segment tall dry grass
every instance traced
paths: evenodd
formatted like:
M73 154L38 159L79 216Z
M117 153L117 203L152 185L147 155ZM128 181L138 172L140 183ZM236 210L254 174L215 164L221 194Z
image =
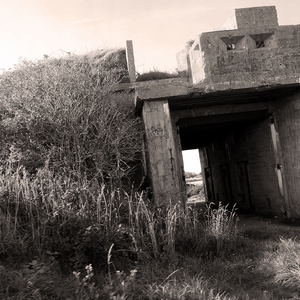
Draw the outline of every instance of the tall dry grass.
M56 265L59 271L70 275L74 270L77 275L75 285L83 299L89 299L90 294L100 290L94 286L94 273L110 273L107 295L117 295L115 289L126 295L131 288L133 276L127 275L139 264L158 262L164 265L177 264L181 256L206 256L205 240L209 233L207 226L213 227L213 223L203 223L203 212L197 212L181 205L170 205L165 209L157 208L144 192L133 189L130 180L141 151L143 131L140 119L135 116L131 93L115 93L115 87L118 82L126 80L127 76L123 51L103 51L81 56L70 56L58 59L47 58L41 61L23 62L14 70L1 75L0 80L0 194L0 260L24 266L21 273L12 272L5 280L9 286L1 285L0 296L20 294L20 300L37 293L41 299L48 297L46 285L39 280L41 274L47 280L51 279L52 266ZM166 295L159 284L153 293L153 297ZM203 292L192 284L190 288L193 295L199 295ZM128 290L124 290L123 280L128 281ZM173 286L167 282L163 288L168 290ZM221 248L215 252L217 256L225 247L223 243ZM12 288L15 282L20 282L20 288ZM227 214L222 212L220 217L227 218ZM86 276L80 275L86 271L90 272ZM229 227L232 219L226 220ZM6 273L5 269L0 268L1 273ZM91 288L86 295L86 287ZM29 293L23 295L22 289ZM207 292L211 297L215 293ZM182 293L183 288L175 293Z
M271 260L273 269L275 273L274 281L278 284L280 284L286 287L295 289L299 288L300 282L300 245L298 240L294 238L294 239L290 238L286 239L281 237L280 239L279 248L273 256Z

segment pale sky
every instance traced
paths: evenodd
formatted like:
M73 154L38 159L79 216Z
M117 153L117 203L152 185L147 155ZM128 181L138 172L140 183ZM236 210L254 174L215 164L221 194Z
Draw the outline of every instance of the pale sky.
M233 12L235 8L270 5L276 5L280 25L300 24L299 6L300 0L202 0L0 0L0 69L10 67L17 62L19 57L31 59L42 58L44 54L51 55L61 55L67 52L78 54L99 48L114 47L125 47L126 40L133 40L137 71L141 73L155 69L167 71L174 71L176 67L176 53L183 49L187 41L194 38L202 32L218 30Z
M182 152L184 163L184 170L188 172L200 173L201 171L200 161L199 154L198 150L186 150Z

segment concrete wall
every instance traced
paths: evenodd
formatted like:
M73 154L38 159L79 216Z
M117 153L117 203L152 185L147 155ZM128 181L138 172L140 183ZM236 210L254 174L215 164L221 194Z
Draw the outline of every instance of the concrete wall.
M234 17L229 21L236 23L228 26L236 29L204 33L198 36L192 45L187 46L188 56L186 62L184 50L178 57L183 70L188 66L194 86L185 79L177 79L156 81L134 85L136 93L136 111L142 114L146 131L147 166L152 182L155 201L159 204L166 205L170 200L177 202L186 198L183 181L181 151L178 133L176 126L187 127L181 131L186 133L185 140L181 139L183 147L188 148L194 147L195 132L206 136L201 145L208 144L200 150L202 169L210 177L204 184L209 200L237 203L240 208L247 210L254 208L256 212L291 217L300 217L300 96L287 96L299 89L300 75L300 25L290 26L278 26L276 10L274 6L242 9L236 9ZM257 115L259 102L265 106L264 113Z
M244 29L251 28L255 27L278 26L277 12L275 6L262 6L260 7L254 7L238 9L235 10L236 20L238 30L239 29Z
M232 30L226 30L203 33L197 37L189 52L190 65L193 83L206 82L204 83L237 82L254 82L260 85L276 83L280 77L279 83L283 83L287 76L289 77L298 76L300 65L299 45L300 39L300 25L288 26L278 26L277 14L275 6L269 6L265 7L254 7L250 8L236 9L234 14L224 28Z
M260 7L254 7L238 9L235 9L235 11L228 19L222 27L223 30L240 29L244 29L256 27L267 27L265 26L273 27L278 26L277 12L275 6L262 6Z
M294 76L300 73L300 57L299 53L300 33L300 25L294 26L281 26L274 28L265 28L241 30L231 30L207 33L203 33L195 42L189 53L193 78L193 83L197 83L203 80L208 83L239 81L257 82L259 84L275 82L277 77ZM258 48L256 44L264 40L264 47ZM228 50L229 45L234 45L234 49Z
M287 195L291 213L291 217L300 217L300 94L292 96L277 101L273 103L274 108L275 122L279 136L280 143L282 154L282 170L287 191Z
M210 166L213 180L214 198L216 202L221 201L224 203L228 202L237 203L238 207L242 210L248 211L254 208L256 212L284 216L286 211L284 199L280 191L276 170L276 162L270 128L270 124L268 119L264 119L246 126L237 131L229 133L226 137L220 139L205 147L207 153L208 159L203 159L204 155L204 148L200 149L200 153L202 170ZM248 200L243 191L244 187L240 187L244 184L239 177L239 167L246 166L249 178L250 196ZM224 166L228 165L231 187L228 189L228 181L224 182L222 177L221 170ZM233 199L226 199L226 194L231 192Z

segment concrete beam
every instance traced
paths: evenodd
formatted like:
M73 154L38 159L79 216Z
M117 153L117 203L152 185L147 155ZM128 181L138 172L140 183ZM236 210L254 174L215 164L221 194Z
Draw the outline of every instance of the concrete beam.
M214 106L192 109L181 110L172 112L172 116L176 121L180 119L199 117L204 117L220 115L224 115L240 113L260 111L263 111L268 109L268 104L263 102L260 102L256 103L248 103L235 105L229 104L231 105Z

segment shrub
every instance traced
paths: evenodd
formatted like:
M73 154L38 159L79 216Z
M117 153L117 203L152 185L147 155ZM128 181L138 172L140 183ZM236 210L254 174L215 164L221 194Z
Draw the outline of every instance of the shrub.
M0 156L2 165L14 151L18 156L18 163L25 167L33 175L48 162L50 168L60 173L72 170L75 177L85 173L90 178L96 177L100 180L116 180L130 175L141 150L142 133L140 120L134 116L132 95L128 93L114 93L114 86L127 77L125 54L124 49L114 51L100 51L80 56L72 55L57 59L46 59L32 62L24 61L14 70L2 74L0 80L0 133L2 143L0 147Z
M71 55L60 58L47 58L37 61L23 61L13 70L0 75L0 201L1 225L0 258L20 257L20 259L47 251L58 253L56 257L65 271L99 261L98 265L105 265L106 252L112 242L116 244L116 251L122 248L130 249L132 242L129 236L118 227L128 225L128 203L135 199L121 188L131 191L131 184L128 179L134 171L140 156L143 134L140 119L135 116L132 94L125 92L115 92L116 83L127 81L125 50L109 50L95 52L79 56ZM119 251L115 256L126 256L124 252Z

